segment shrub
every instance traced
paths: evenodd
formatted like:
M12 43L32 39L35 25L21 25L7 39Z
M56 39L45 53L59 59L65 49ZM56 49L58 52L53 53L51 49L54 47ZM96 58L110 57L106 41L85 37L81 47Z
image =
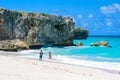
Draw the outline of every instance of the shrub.
M22 17L27 17L28 15L28 13L22 12Z
M33 13L32 14L33 17L38 17L39 13L35 12Z
M48 16L48 14L42 13L41 12L42 16L46 16L44 17Z
M0 8L0 11L5 10L2 8Z

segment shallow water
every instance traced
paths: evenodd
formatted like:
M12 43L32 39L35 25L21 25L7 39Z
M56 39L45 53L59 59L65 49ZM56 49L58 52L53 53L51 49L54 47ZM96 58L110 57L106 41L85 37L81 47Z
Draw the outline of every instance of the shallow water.
M120 43L120 37L90 37L86 40L74 40L74 44L75 44L79 41L83 43L85 45L81 47L74 46L62 47L46 47L40 48L43 50L44 54L44 60L49 60L48 57L48 52L51 51L53 59L51 61L66 63L77 65L81 65L93 67L105 69L118 70L120 70L120 45L119 47ZM38 59L40 49L36 49L38 50L26 50L18 53L23 54L24 57L32 58L34 59ZM100 47L93 47L89 46L91 42L92 43L97 42L100 41L108 41L110 46L112 46L112 48Z

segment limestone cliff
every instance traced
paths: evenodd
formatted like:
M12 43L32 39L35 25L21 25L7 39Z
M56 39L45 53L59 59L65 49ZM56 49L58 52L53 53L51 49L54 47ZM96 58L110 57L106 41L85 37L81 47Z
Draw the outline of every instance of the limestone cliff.
M17 11L13 11L0 8L0 40L6 40L21 39L19 40L23 41L29 45L29 46L34 45L43 45L47 44L60 45L71 45L73 44L74 34L74 23L72 18L68 17L64 17L60 16L50 15L42 13L28 13Z
M88 36L88 30L80 28L75 28L74 31L74 39L86 39Z

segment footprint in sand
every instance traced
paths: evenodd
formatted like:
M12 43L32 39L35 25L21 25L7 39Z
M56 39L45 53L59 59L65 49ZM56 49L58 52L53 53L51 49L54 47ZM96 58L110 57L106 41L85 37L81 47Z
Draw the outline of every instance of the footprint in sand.
M32 63L34 65L38 65L36 63Z
M91 74L89 74L89 76L94 76Z
M81 74L85 76L87 74L83 73Z

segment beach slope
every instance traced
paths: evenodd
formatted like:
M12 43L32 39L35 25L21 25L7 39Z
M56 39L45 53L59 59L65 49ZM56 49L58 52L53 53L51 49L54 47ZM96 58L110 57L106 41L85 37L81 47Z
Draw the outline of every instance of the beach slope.
M116 73L106 72L107 71L91 68L79 66L70 65L66 64L57 63L44 61L39 61L27 59L24 59L16 56L12 56L0 55L0 80L119 80L120 78L120 74Z

